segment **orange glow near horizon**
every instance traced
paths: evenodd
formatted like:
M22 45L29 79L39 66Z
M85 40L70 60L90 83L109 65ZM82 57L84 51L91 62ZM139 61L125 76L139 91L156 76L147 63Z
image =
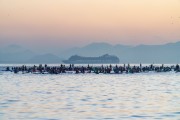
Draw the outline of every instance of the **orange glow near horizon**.
M10 37L14 38L14 42L15 41L22 37L25 38L31 37L34 43L33 38L44 36L45 37L58 38L53 42L58 43L63 42L63 38L67 39L69 44L70 43L74 42L81 43L101 41L110 43L114 44L118 43L129 44L139 44L143 43L148 44L157 44L161 43L172 42L180 40L180 0L122 0L31 0L27 1L23 0L0 0L0 36L3 36L3 38ZM23 38L23 41L18 42L27 42ZM6 42L4 41L1 39L2 42Z

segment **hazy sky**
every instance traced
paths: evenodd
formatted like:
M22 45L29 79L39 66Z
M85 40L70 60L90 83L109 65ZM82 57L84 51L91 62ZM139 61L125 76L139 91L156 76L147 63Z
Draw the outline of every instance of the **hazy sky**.
M79 46L87 44L93 42L107 42L113 44L128 44L132 45L143 44L160 44L170 42L180 41L180 0L0 0L0 45L14 44L14 43L27 45L38 46L42 43L42 46L52 46L56 47Z

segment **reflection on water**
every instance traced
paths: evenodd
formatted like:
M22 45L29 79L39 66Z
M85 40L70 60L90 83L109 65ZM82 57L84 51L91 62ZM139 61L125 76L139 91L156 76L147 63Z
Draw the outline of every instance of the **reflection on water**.
M24 119L47 120L71 120L86 119L90 120L93 119L97 120L102 119L106 120L111 119L121 119L125 120L138 119L152 119L175 120L180 119L180 73L151 73L135 74L113 75L80 74L60 75L40 75L26 74L0 73L0 119L4 120L9 119L13 119L17 120Z

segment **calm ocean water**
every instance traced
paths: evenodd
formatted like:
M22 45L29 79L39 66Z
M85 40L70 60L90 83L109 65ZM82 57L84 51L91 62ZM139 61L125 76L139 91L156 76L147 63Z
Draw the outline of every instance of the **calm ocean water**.
M7 120L11 119L16 120L24 119L27 120L107 120L111 119L120 120L136 120L143 119L152 120L156 119L169 120L180 120L180 73L168 72L170 73L150 73L128 74L121 74L117 75L113 74L98 74L100 75L92 74L68 74L54 75L22 74L16 74L8 72L0 72L0 120Z

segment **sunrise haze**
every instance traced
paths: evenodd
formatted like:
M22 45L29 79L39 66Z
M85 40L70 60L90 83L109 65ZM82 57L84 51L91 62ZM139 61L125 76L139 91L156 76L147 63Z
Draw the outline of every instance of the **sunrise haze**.
M180 0L110 0L27 0L0 0L0 44L3 45L16 44L40 47L56 47L67 48L86 45L90 43L97 42L106 42L112 44L125 44L129 45L148 44L162 44L172 42L180 41Z

